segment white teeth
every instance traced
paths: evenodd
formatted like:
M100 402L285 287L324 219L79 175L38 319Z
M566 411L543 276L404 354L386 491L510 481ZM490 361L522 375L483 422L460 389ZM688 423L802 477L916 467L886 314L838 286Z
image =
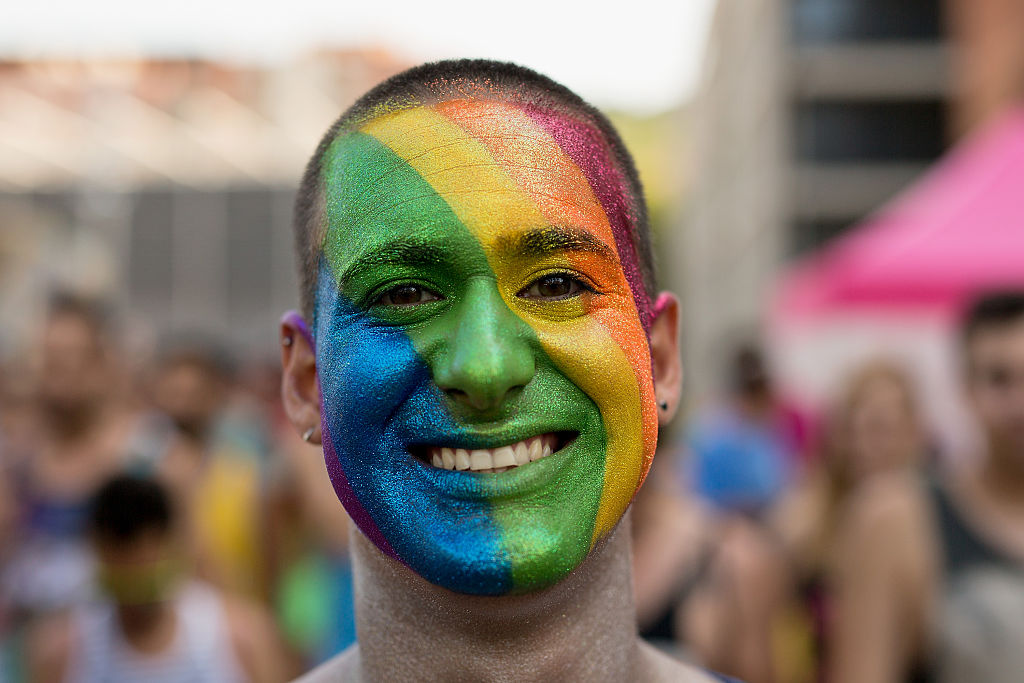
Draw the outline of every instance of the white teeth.
M515 452L512 447L507 446L497 449L493 454L493 467L497 468L508 467L513 467L517 465L516 461Z
M472 471L490 469L494 466L491 452L487 450L474 450L470 452L470 467Z
M557 447L557 437L553 434L546 434L494 449L454 449L450 447L429 447L428 454L432 465L437 468L452 470L496 473L505 471L551 455Z
M543 446L539 437L535 437L529 441L529 455L530 461L535 461L543 457Z
M514 448L514 452L516 465L522 465L530 462L529 449L526 443L521 441L516 444Z
M455 451L451 448L446 447L441 449L442 464L445 469L454 470L456 466L455 455Z

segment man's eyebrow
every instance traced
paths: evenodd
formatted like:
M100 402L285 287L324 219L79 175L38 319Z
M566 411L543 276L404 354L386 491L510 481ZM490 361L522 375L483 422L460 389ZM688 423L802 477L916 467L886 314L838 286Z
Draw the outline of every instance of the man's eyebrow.
M363 253L344 269L339 279L340 283L344 283L363 271L387 265L431 266L445 263L449 260L445 251L432 243L414 238L407 238L400 241L391 242L369 250Z
M499 248L503 251L518 256L543 256L556 252L588 252L595 253L617 263L618 259L615 250L587 231L569 226L548 226L527 231L521 234L502 237L499 241Z

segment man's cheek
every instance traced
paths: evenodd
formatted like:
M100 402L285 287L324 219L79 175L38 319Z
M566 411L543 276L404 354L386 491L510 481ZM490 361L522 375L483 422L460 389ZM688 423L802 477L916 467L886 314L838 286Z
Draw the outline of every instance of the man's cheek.
M628 355L599 317L590 315L569 322L539 323L535 325L542 347L560 371L592 399L599 409L606 434L606 449L604 487L595 525L594 540L603 537L615 526L635 492L646 471L650 458L646 436L645 421L644 392Z
M344 324L332 325L326 337L318 341L318 359L324 407L328 412L327 418L338 437L344 442L345 432L370 429L379 436L397 407L422 378L422 368L412 344L401 329L372 325L364 316L350 316Z

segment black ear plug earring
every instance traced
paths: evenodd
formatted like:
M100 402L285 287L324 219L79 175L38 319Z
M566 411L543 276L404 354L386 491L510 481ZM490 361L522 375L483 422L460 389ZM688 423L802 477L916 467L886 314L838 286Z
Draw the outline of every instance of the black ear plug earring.
M667 401L663 401L659 403L659 406L662 411L667 411L668 407L668 403Z

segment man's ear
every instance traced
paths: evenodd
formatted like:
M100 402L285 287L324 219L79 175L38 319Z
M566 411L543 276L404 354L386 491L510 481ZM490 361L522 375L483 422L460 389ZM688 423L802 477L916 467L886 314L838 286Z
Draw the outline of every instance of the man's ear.
M281 393L284 410L292 424L308 443L321 444L320 415L321 405L315 352L301 319L290 314L280 324L282 369L282 380Z
M679 350L679 302L675 295L663 291L658 297L650 332L650 346L655 393L655 398L658 405L659 424L664 425L669 423L677 411L681 396L683 373Z

